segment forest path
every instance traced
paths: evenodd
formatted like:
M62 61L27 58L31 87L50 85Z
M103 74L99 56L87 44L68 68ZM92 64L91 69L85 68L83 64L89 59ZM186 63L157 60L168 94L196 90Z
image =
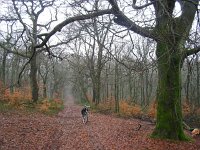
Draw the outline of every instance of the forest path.
M109 115L104 115L90 112L89 117L89 122L83 125L80 112L82 107L75 104L71 102L72 103L66 103L66 108L57 115L53 117L44 115L38 113L26 114L22 112L14 112L0 113L0 150L25 150L29 149L34 150L93 150L160 150L200 150L200 138L196 137L194 142L177 142L158 140L150 139L149 135L152 131L154 127L147 122L143 122L139 120L135 119L125 119L119 118ZM138 131L134 130L138 127L138 122L142 125L141 129Z

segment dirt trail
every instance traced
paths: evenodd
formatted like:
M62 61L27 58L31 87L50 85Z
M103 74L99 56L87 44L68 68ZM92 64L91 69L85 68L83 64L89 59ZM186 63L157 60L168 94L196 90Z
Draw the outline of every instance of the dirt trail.
M200 138L196 137L194 142L190 143L184 142L174 142L150 139L149 136L153 129L155 127L146 122L142 122L136 119L124 119L118 118L111 116L94 113L89 113L89 121L87 124L83 124L82 122L80 113L81 107L74 104L71 101L66 103L66 106L64 110L57 115L59 116L52 117L39 114L26 114L18 112L12 113L0 113L0 150L29 150L27 149L36 150L97 150L165 150L200 150ZM138 132L135 129L138 125L139 122L142 126Z

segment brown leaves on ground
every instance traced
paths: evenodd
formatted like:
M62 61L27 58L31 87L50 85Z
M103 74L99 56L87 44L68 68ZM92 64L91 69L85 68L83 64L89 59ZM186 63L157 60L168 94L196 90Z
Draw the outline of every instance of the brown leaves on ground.
M51 117L36 113L29 114L25 114L22 112L14 112L0 113L0 149L5 150L28 150L26 149L37 150L39 149L44 150L68 150L66 149L75 150L81 150L83 149L88 150L92 149L97 150L108 150L112 149L117 150L186 150L200 150L200 137L198 136L195 137L193 142L181 142L167 141L148 138L154 127L152 124L135 119L126 119L118 118L111 116L94 113L89 113L89 122L85 126L82 122L80 113L81 107L73 105L72 106L68 106L57 116ZM142 125L139 131L136 130L138 123Z

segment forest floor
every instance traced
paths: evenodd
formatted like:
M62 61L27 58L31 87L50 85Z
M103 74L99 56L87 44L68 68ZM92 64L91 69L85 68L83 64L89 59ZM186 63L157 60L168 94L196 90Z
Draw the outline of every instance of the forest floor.
M89 122L83 125L80 113L81 107L73 104L74 103L68 103L63 111L56 116L49 116L38 113L25 113L22 111L12 111L0 113L0 150L69 150L117 150L200 150L200 136L194 137L194 141L190 142L182 142L153 139L149 137L154 127L150 122L147 122L136 119L125 119L117 117L110 115L105 115L97 113L89 113ZM136 130L136 129L140 123L142 125L139 131Z

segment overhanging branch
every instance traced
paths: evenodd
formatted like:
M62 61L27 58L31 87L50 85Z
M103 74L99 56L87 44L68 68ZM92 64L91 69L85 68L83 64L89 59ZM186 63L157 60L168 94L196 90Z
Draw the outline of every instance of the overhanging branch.
M2 44L0 42L0 47L5 50L9 53L10 53L23 57L28 58L31 57L22 53L20 53L16 51L11 50Z
M40 48L44 46L51 37L52 36L57 32L60 32L64 26L65 26L73 22L82 20L89 19L100 16L106 14L112 14L113 12L113 10L111 9L106 9L108 10L103 10L97 11L93 13L85 14L87 15L82 15L71 17L65 20L56 26L53 30L48 33L45 34L45 38L44 38L43 42L35 46L35 48Z
M132 8L133 7L135 9L142 9L147 7L155 3L155 0L152 1L152 2L144 4L145 5L140 6L136 6L136 0L133 0Z
M136 33L142 36L151 38L155 40L158 40L158 37L153 30L149 30L148 28L141 27L136 24L122 13L123 12L119 11L118 14L115 14L116 18L114 18L114 22L118 24L119 25L123 26Z
M185 50L183 53L183 59L184 59L189 56L194 54L198 54L196 53L200 52L200 46L197 47L189 50Z
M119 8L116 0L109 0L109 2L111 5L114 12L115 18L114 17L114 22L118 24L119 25L123 26L136 33L142 36L151 38L155 40L158 40L158 38L154 31L152 30L150 30L146 28L144 28L136 24L126 16L125 16L123 12L121 12ZM153 4L154 0L152 3Z

